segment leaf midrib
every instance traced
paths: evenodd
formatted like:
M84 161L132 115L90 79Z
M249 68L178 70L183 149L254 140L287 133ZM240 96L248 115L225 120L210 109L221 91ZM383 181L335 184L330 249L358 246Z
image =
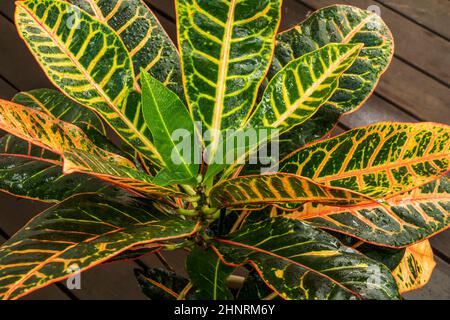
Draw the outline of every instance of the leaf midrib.
M333 73L334 70L338 67L348 58L356 51L361 47L356 46L351 49L346 53L339 58L332 64L331 64L327 70L310 88L305 91L303 96L287 109L287 111L280 116L278 120L274 122L271 126L276 128L281 124L301 106L306 100L310 98L313 93L321 86L323 82L329 78ZM338 81L337 78L330 86L330 87ZM311 53L312 54L318 52L323 49L318 50ZM309 118L315 114L311 112ZM303 118L303 122L307 120L308 118L304 119ZM345 72L344 69L341 74ZM316 111L317 112L319 108L317 108Z
M164 131L173 148L172 149L173 151L174 149L182 162L183 167L187 170L186 171L190 173L191 177L194 177L195 175L182 156L179 151L176 144L174 142L171 137L170 131L166 124L165 118L164 118L160 108L160 105L155 97L153 93L153 90L150 89L153 101L156 107L157 114L163 126Z
M214 130L213 134L214 138L212 143L211 152L212 157L214 156L219 143L219 139L216 134L219 134L221 127L221 116L223 111L226 86L226 80L228 72L229 63L231 51L231 44L234 20L234 12L237 4L237 0L231 0L229 9L228 14L228 20L225 29L224 38L224 42L222 48L220 60L219 73L215 106L213 116L212 129Z
M29 15L46 33L57 45L62 52L66 54L66 55L83 75L88 81L95 89L98 94L104 99L110 107L120 118L127 126L127 127L132 129L133 131L145 145L150 151L153 154L161 161L161 157L153 145L133 124L114 104L111 100L106 94L95 82L92 78L73 56L71 52L67 50L58 37L51 32L29 9L20 2L16 4L26 11ZM59 89L60 86L51 79ZM110 27L104 24L104 26ZM132 68L131 71L133 73Z
M254 246L248 245L230 240L220 239L216 239L217 242L243 248L257 252L271 256L278 259L286 261L290 263L298 266L318 275L319 276L327 279L338 286L347 291L351 294L361 299L362 297L357 293L346 287L342 284L330 277L322 273L318 270L312 269L312 268L290 259L286 257L281 256L274 253ZM254 260L250 258L247 258L251 261L255 264ZM226 262L225 258L222 255L222 259ZM220 251L216 249L217 252L221 252ZM338 253L340 252L336 250Z
M57 253L51 256L46 260L41 262L24 276L20 281L16 283L9 289L3 294L3 299L7 299L13 294L15 290L20 288L26 280L28 280L34 273L53 261L60 256L70 250L76 247L84 244L88 244L93 241L97 239L105 236L110 234L114 234L129 229L122 227L117 227L117 229L106 232L105 233L96 235L81 242L76 243ZM119 254L136 245L149 244L158 241L171 239L175 239L185 237L191 234L195 233L198 228L199 224L197 224L191 233L186 233L181 235L169 237L151 239L146 241L137 242L129 245L122 249L115 252L115 253L97 261L96 263L92 263L88 266L79 271L80 272L94 266L99 264L109 259L114 256ZM20 297L27 293L23 293L15 297L16 299ZM54 282L59 281L59 279L54 279L53 278ZM41 286L41 287L50 283L48 282ZM61 277L63 279L70 275L69 274L67 276ZM138 224L133 226L139 226Z

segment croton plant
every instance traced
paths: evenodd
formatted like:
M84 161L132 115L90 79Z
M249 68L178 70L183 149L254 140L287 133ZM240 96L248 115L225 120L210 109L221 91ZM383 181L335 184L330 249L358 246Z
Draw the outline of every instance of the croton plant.
M290 30L279 32L282 0L176 0L178 44L174 45L148 7L141 0L29 0L16 2L15 22L19 33L57 90L41 89L17 94L11 102L0 100L0 128L8 133L1 138L0 188L9 194L53 204L27 224L0 248L0 298L13 300L71 276L74 265L80 272L107 262L135 259L152 252L163 259L164 251L176 251L186 259L187 278L170 270L148 269L136 270L136 278L147 297L158 299L400 299L403 292L419 288L427 282L435 265L428 238L450 226L450 184L446 177L450 164L450 126L434 123L379 123L351 130L336 136L331 135L341 116L355 111L368 99L393 57L394 43L389 29L377 14L353 7L340 5L323 8ZM276 141L277 153L266 157L278 160L262 171L263 161L247 161ZM270 131L229 150L229 143L250 131Z

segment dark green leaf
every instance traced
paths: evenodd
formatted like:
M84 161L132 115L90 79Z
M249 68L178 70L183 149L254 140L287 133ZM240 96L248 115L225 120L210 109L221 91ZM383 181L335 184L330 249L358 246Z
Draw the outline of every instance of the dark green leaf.
M390 272L385 266L366 257L353 249L343 246L337 239L326 233L300 221L291 221L282 217L268 220L248 226L244 229L224 239L216 239L213 243L216 251L226 263L236 265L251 263L273 290L286 299L398 299L399 295L395 281Z
M197 299L204 300L232 300L233 296L229 290L228 290L226 281L229 275L233 272L235 268L225 265L211 249L206 249L206 250L196 247L189 253L186 263L186 267L193 285L196 289L195 291Z
M126 192L119 188L115 187L92 176L77 173L68 175L64 174L62 169L63 163L59 156L43 149L32 145L28 142L11 135L6 135L0 141L0 189L11 194L21 197L48 202L58 202L76 194L93 192L107 194L113 197L126 197Z
M143 270L137 269L135 271L135 276L143 293L151 300L175 300L178 298L179 294L186 286L189 282L189 280L174 273L165 270L152 268ZM188 293L188 297L192 297L192 293Z
M0 299L16 299L35 290L68 277L73 266L82 271L95 266L139 244L158 244L185 238L194 233L197 227L196 222L179 219L171 215L160 213L154 208L143 208L139 202L126 202L88 194L71 198L45 211L35 218L9 240L0 247Z
M381 76L387 68L392 58L394 50L394 43L391 32L379 16L374 13L350 6L342 5L335 5L318 10L297 26L278 35L275 56L268 75L269 80L287 64L293 60L330 43L360 43L365 44L355 63L344 73L339 82L339 87L327 104L323 105L320 110L305 123L296 128L282 137L281 149L286 149L288 153L308 143L323 137L335 127L341 115L357 110L373 92ZM289 140L295 136L298 141L293 143Z

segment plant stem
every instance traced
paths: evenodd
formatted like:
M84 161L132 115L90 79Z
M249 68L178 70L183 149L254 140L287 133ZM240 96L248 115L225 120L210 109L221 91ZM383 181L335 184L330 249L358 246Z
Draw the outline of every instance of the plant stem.
M272 300L276 298L277 296L278 298L278 294L275 292L272 293L261 300Z
M178 210L177 208L177 213L181 215L190 217L194 217L199 215L199 212L196 210L191 210L180 208Z
M178 300L185 300L185 298L188 293L192 288L193 286L192 282L189 282L186 286L180 293L177 299Z

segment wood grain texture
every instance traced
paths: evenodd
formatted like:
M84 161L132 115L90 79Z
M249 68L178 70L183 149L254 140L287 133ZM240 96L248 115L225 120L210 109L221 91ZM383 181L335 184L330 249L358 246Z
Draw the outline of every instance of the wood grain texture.
M386 6L402 14L418 23L444 37L450 38L450 29L447 22L450 20L450 3L446 0L426 0L428 1L420 0L377 0Z
M344 4L350 4L361 8L366 9L373 5L379 6L381 12L381 16L390 28L396 42L396 52L397 56L410 62L419 68L428 72L447 84L450 83L450 55L446 54L450 51L450 42L436 36L413 22L398 14L379 3L372 0L346 0L339 3ZM318 8L336 4L336 0L300 0L311 7Z
M415 115L424 121L435 121L445 123L450 123L450 91L447 87L401 61L395 58L390 67L379 84L377 92L395 103L405 110Z

